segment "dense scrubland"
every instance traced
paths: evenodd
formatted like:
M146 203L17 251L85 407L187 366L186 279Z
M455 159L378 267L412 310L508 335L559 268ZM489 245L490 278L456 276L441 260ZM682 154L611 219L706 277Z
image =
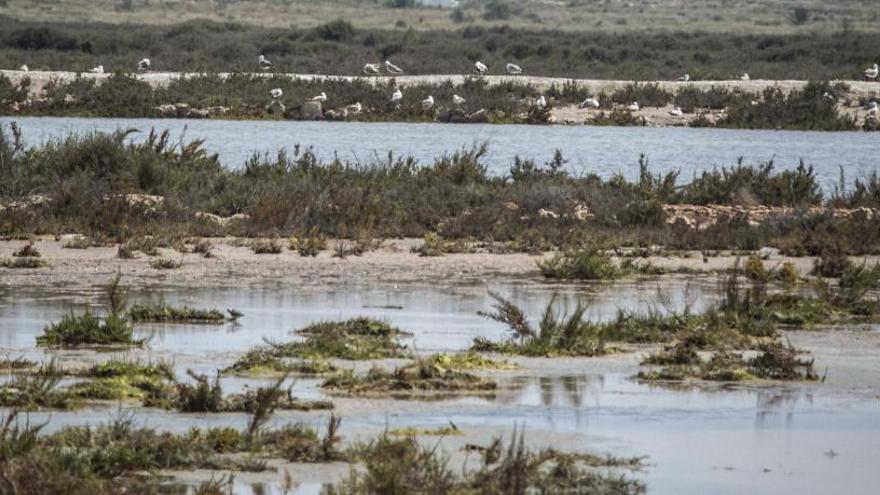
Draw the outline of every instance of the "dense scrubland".
M320 162L310 150L297 148L270 156L254 156L239 170L226 169L196 141L178 143L166 133L152 133L140 142L126 142L127 132L74 136L27 149L20 141L21 130L15 125L0 132L0 195L8 205L0 214L0 229L6 235L84 233L106 241L121 242L147 234L164 239L196 235L298 235L294 248L309 251L310 238L319 246L321 234L345 238L419 236L434 232L444 239L509 242L517 250L539 250L554 246L578 246L586 242L616 245L664 245L673 249L753 249L774 245L793 255L820 254L831 248L849 254L875 253L880 245L877 215L836 216L833 211L807 207L880 207L880 179L874 174L849 182L843 176L836 190L822 192L811 168L804 164L794 169L776 170L771 162L761 166L738 165L706 171L684 182L677 174L653 175L645 158L638 180L631 182L618 175L606 179L590 174L575 177L564 170L565 158L560 152L544 165L528 159L515 159L506 175L491 176L482 160L486 147L461 150L437 158L434 163L421 164L410 158L393 156L371 163ZM745 218L731 217L700 230L666 223L664 203L791 206L790 210L754 225ZM199 213L236 217L227 221Z
M393 79L378 85L365 80L331 79L327 80L293 79L286 76L261 77L248 74L234 74L227 77L214 74L197 75L173 80L166 86L155 87L130 75L119 73L103 81L86 78L50 82L36 94L30 90L30 80L26 78L16 84L0 75L0 114L47 116L224 118L253 119L310 119L321 118L352 121L473 122L541 124L552 122L552 107L577 105L589 97L597 98L602 106L582 115L584 123L599 125L645 125L645 119L625 107L636 100L643 108L676 105L693 118L688 125L735 128L786 129L838 131L856 129L856 118L839 110L838 105L865 106L872 98L853 98L844 83L813 82L787 93L772 86L758 93L717 86L703 90L689 85L673 92L650 83L633 83L613 91L596 93L571 81L554 85L544 91L529 83L511 81L491 85L477 77L456 85L452 82L403 84L403 102L391 103L390 96L398 85ZM305 111L303 104L323 92L327 97L317 114ZM430 95L438 102L435 107L425 109L421 102ZM538 108L534 102L543 94L549 99L548 107ZM867 131L879 126L875 116L862 125ZM272 88L282 89L283 96L276 99L269 97ZM467 100L461 105L452 103L454 93ZM356 103L363 107L356 112L346 108ZM723 116L713 115L723 109Z
M880 33L854 31L846 26L834 33L756 34L716 33L687 30L663 32L565 32L549 29L527 30L505 26L467 26L460 29L428 31L389 29L361 29L344 20L329 21L313 28L263 28L230 22L194 21L163 26L126 24L36 22L0 16L0 67L16 68L25 63L33 70L62 70L85 71L101 63L107 71L133 71L141 58L150 57L154 70L184 72L255 72L257 55L263 54L275 63L275 71L340 75L360 74L365 63L391 59L409 74L468 74L477 59L489 65L491 73L504 74L504 63L515 62L523 66L527 74L592 79L669 80L688 72L693 78L706 80L734 78L747 71L753 78L816 80L861 78L865 66L877 62Z

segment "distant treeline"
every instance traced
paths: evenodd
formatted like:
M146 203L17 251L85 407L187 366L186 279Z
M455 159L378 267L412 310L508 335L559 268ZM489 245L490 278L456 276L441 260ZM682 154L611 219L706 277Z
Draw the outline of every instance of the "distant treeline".
M11 207L0 210L0 234L81 232L123 239L136 234L172 235L281 234L314 229L329 235L347 236L368 225L379 237L418 236L434 231L448 238L505 241L544 245L573 245L592 239L610 238L615 245L658 244L691 249L754 249L772 244L794 253L820 253L829 245L854 255L880 251L880 215L841 219L829 214L807 214L804 209L755 227L745 219L731 218L706 230L682 229L665 223L664 203L790 206L880 207L880 180L876 173L828 196L822 194L811 166L778 171L770 164L709 170L681 185L677 173L654 175L643 160L639 179L631 182L619 175L605 179L593 174L574 176L565 171L565 160L560 151L545 164L516 158L506 175L490 175L483 161L485 146L437 157L433 163L422 165L407 157L390 157L370 164L355 164L336 160L322 163L310 150L298 149L272 157L255 156L238 170L227 169L198 142L178 143L167 134L153 134L140 143L126 143L127 132L101 133L71 137L28 148L21 143L21 130L14 126L0 133L0 200L26 202L37 193L50 200L30 207ZM226 226L196 217L196 211L220 215L247 214L247 220ZM124 194L159 195L166 199L157 209L129 203Z
M754 35L689 32L647 33L598 33L471 26L453 31L360 30L345 21L333 21L312 29L277 29L207 21L192 21L170 26L88 23L55 23L24 21L0 16L0 67L16 68L25 63L32 69L83 71L100 64L110 71L134 71L138 60L149 56L156 71L255 71L257 55L263 54L275 63L276 71L341 75L360 74L365 63L391 59L411 74L456 74L470 72L476 59L488 63L491 73L503 73L506 62L522 64L527 74L579 78L624 79L639 80L674 79L687 72L696 79L730 79L747 71L753 78L819 80L860 78L865 66L880 59L880 34L844 31L834 34Z

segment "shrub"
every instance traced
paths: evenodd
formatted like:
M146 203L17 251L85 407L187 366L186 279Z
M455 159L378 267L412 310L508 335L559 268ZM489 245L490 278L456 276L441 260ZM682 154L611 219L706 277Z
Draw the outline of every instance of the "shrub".
M144 342L133 338L133 328L122 316L111 314L102 321L88 311L81 315L68 314L60 322L51 324L44 328L43 334L37 337L37 346L54 346L73 347L86 344L101 345L123 344L128 345L139 345Z
M251 249L256 254L280 254L282 251L282 245L278 240L273 238L274 239L262 239L256 240L251 243Z
M613 262L610 255L594 247L589 247L555 254L552 258L537 263L542 274L547 278L562 279L595 280L609 280L619 278L624 274L622 269Z

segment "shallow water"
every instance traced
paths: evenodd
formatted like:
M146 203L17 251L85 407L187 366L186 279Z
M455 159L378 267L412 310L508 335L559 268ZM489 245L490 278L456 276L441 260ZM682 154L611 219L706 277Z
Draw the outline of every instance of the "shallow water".
M520 370L497 373L500 389L489 397L460 397L428 402L376 399L334 398L338 412L344 419L342 434L349 440L371 438L389 427L438 427L452 421L468 434L440 440L455 470L461 465L463 442L486 444L497 434L508 438L514 426L525 428L527 441L533 445L611 454L622 457L647 456L647 468L629 475L645 480L650 493L668 494L739 493L873 493L877 479L874 470L880 437L880 362L880 332L876 329L789 333L794 345L811 349L819 370L829 369L826 383L755 386L667 388L641 384L628 378L638 370L638 357L627 353L594 360L576 358L526 361ZM384 318L414 334L411 342L420 352L449 351L465 348L474 336L502 337L503 327L476 314L491 308L486 286L440 286L414 293L394 284L324 290L281 289L274 286L226 289L184 289L161 286L149 292L131 291L131 302L162 298L171 303L207 307L234 307L246 313L238 325L138 325L140 335L154 334L149 349L157 356L173 358L179 371L191 367L205 374L232 362L236 355L267 338L290 339L290 331L313 321L363 315ZM523 305L533 320L554 295L569 309L579 300L589 303L589 318L608 319L620 309L640 311L648 307L680 309L687 299L700 311L718 296L715 281L694 281L686 295L684 282L664 280L663 287L669 301L658 302L657 281L604 285L493 285L489 287ZM98 292L69 293L59 290L0 289L0 354L41 356L32 344L46 322L56 320L68 311L99 303ZM141 409L136 416L138 424L183 432L194 425L244 427L248 418L242 414L181 414ZM32 420L51 417L50 430L65 425L108 421L119 413L115 404L72 413L32 413ZM277 412L275 425L297 420L323 427L328 412ZM297 379L294 385L295 396L312 399L325 397L315 379ZM230 377L222 381L227 393L261 385L260 380ZM321 483L305 480L297 493L319 493ZM251 482L241 478L235 492L252 493ZM282 493L277 485L270 482L263 493Z
M430 164L439 155L482 142L489 142L489 155L484 159L492 174L506 174L514 156L532 158L542 163L550 159L557 148L569 160L567 168L576 174L597 173L605 177L621 172L630 179L637 179L639 154L647 155L654 173L681 170L681 181L686 182L697 172L715 167L734 165L741 156L747 165L773 160L779 168L793 168L802 160L815 167L821 183L827 190L838 181L841 165L849 181L876 170L877 136L861 132L832 132L704 129L671 127L661 128L571 126L471 125L380 123L241 121L158 119L101 119L97 118L1 117L0 122L18 121L22 125L26 142L32 144L76 133L132 128L142 130L132 138L141 140L151 127L170 130L174 138L185 136L187 140L204 139L206 149L219 154L223 163L230 167L241 167L254 152L273 155L281 148L293 149L296 144L313 148L321 158L330 159L336 154L341 159L362 163L386 159L389 151L399 155L412 155L424 164Z

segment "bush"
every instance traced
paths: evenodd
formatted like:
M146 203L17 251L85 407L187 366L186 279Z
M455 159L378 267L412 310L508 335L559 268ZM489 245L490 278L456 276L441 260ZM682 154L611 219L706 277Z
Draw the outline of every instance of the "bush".
M114 344L139 345L144 341L133 339L133 329L126 319L118 315L111 314L102 321L88 311L81 315L68 314L60 322L51 324L44 328L43 334L37 337L37 346L54 346L73 347L86 344L93 345L110 345Z
M558 253L548 260L538 262L538 266L544 276L548 278L563 279L594 280L609 280L621 277L624 272L612 260L610 255L596 248L586 248Z
M351 23L340 19L338 19L314 28L318 37L326 41L331 41L345 43L351 42L355 35L355 29Z

